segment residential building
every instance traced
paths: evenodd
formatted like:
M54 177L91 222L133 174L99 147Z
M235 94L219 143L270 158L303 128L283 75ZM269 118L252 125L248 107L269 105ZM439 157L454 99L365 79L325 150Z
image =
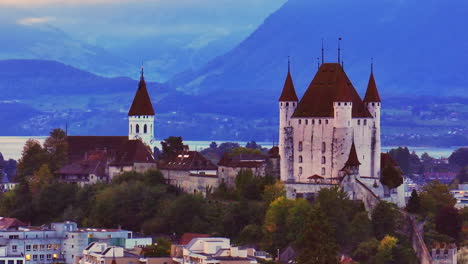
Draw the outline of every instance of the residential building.
M8 248L7 246L1 245L0 246L0 264L25 264L26 261L25 256L18 252Z

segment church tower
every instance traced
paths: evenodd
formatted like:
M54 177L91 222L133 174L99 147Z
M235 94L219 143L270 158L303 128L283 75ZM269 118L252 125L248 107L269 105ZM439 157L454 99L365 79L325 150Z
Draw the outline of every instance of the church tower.
M298 99L290 72L290 64L288 60L288 71L284 86L279 101L279 112L280 116L279 141L280 167L281 177L281 181L294 181L294 167L293 161L294 153L293 130L290 121L293 114L297 106Z
M137 91L130 109L128 113L129 121L129 139L134 140L141 139L146 145L151 146L154 144L154 119L155 113L147 90L146 83L144 77L144 72L142 67L140 79Z
M374 177L380 177L380 164L381 142L381 130L380 125L381 105L381 101L376 84L373 73L373 66L371 63L371 71L368 84L367 90L363 101L373 118L373 123L371 135L371 175Z

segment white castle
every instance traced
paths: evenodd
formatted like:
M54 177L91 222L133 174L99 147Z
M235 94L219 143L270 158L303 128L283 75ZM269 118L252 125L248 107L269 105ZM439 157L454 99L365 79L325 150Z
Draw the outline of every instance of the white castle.
M297 96L289 68L284 86L279 101L280 124L279 129L279 147L281 170L281 180L287 184L288 196L293 197L300 193L315 193L321 186L309 186L313 183L330 184L342 184L345 175L355 174L359 183L369 189L377 196L383 196L383 189L380 184L381 164L381 129L380 125L381 101L374 78L372 67L366 93L363 101L339 63L322 63L308 88L300 101Z

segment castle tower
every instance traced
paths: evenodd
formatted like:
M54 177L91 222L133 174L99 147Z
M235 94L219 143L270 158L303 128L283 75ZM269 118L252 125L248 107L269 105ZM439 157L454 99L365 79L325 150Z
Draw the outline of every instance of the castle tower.
M373 67L371 64L371 73L369 79L367 90L363 101L373 118L373 124L371 138L371 177L380 177L380 164L381 142L381 130L380 125L381 105L381 101L375 81L373 73Z
M155 113L148 93L144 76L143 68L141 69L141 75L137 91L130 109L128 113L129 121L129 139L132 140L140 139L149 146L152 146L154 142L154 119Z
M281 177L280 177L282 181L289 181L294 180L294 171L293 162L294 150L293 133L293 129L291 125L290 120L297 106L298 99L293 82L290 71L290 65L288 61L288 71L284 86L281 95L279 99L279 112L280 116L279 137L279 148L281 172Z

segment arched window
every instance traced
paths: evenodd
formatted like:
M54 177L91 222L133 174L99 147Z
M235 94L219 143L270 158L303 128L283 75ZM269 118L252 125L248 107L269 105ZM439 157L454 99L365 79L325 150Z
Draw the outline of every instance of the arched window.
M143 129L145 134L147 133L147 125L145 124Z
M357 120L357 125L360 125L360 120Z
M298 145L298 150L301 151L303 150L303 144L301 140Z
M133 133L133 127L134 126L130 125L130 133Z
M326 143L324 142L322 142L322 150L321 148L322 152L322 153L326 152Z
M299 174L302 174L303 170L302 167L299 167Z
M367 125L367 120L364 120L364 125Z
M299 163L302 163L303 162L303 158L301 154L299 157Z
M322 176L324 176L326 172L324 167L323 169L322 167L322 171L321 172Z
M321 159L322 164L325 164L326 162L326 157L324 156L322 156L322 161Z
M140 128L139 130L139 125L137 123L136 128L136 132L138 135Z

